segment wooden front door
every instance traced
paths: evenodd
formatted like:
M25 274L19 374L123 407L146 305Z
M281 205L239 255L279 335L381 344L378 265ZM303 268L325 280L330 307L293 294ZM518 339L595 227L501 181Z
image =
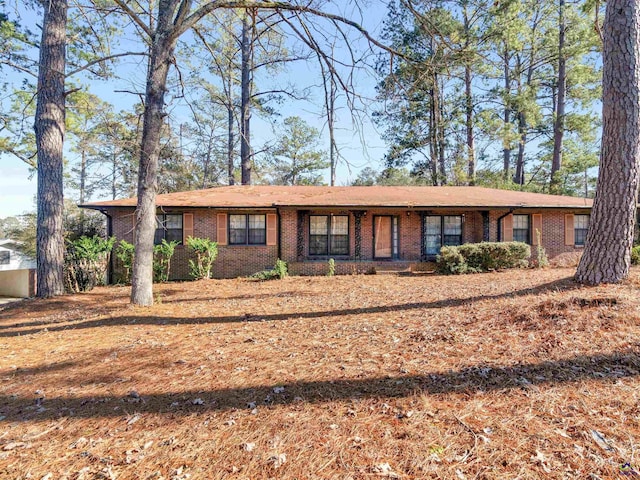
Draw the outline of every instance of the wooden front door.
M391 258L393 253L392 242L392 216L374 216L374 258Z

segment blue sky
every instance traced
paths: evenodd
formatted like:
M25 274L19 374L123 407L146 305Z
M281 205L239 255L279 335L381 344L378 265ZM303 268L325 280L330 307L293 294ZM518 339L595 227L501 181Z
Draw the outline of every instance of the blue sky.
M348 159L350 166L340 165L337 172L337 184L345 184L355 178L359 170L367 166L379 168L379 161L384 154L385 148L378 132L370 122L368 115L362 115L363 124L360 130L353 125L351 115L345 105L341 105L337 115L336 137L343 156ZM38 183L34 175L31 179L28 166L14 156L5 154L0 156L1 167L0 186L0 218L36 210L34 199ZM116 110L128 110L140 99L135 95L115 92L119 90L129 90L144 91L145 64L139 56L119 63L118 71L123 78L107 82L91 81L91 91L115 106ZM322 98L320 89L315 89L309 101L287 101L278 108L282 119L291 115L298 115L310 124L323 131L323 146L329 142L321 112ZM366 12L355 11L351 2L346 2L338 13L358 21L375 36L379 30L386 13L386 2L380 1L365 2L368 6ZM298 62L289 66L283 76L270 79L264 78L265 85L270 81L280 84L291 82L301 88L319 84L319 74L316 70L317 60L307 62ZM274 135L271 124L254 115L252 123L253 146L258 146L267 141L272 140ZM370 70L357 72L354 83L365 97L373 98L376 79ZM188 120L188 112L184 105L170 106L172 122L177 125ZM33 27L39 20L33 12L20 11L21 23L32 26L34 31L40 31ZM22 77L14 72L4 71L8 82L18 85ZM353 48L364 48L364 42L354 33L350 43ZM66 161L75 162L72 152L66 151ZM133 43L125 37L120 44L130 47Z

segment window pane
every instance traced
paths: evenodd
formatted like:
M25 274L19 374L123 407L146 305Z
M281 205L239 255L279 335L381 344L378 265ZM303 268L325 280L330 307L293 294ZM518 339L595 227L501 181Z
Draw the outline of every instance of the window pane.
M575 232L575 240L574 242L576 246L584 246L587 234L587 229L576 229Z
M246 215L229 215L229 244L247 244Z
M529 225L529 216L527 215L513 215L513 228L516 229L527 229L528 231Z
M169 215L165 215L165 220L164 224L166 229L182 229L182 215L180 214L173 214Z
M427 255L435 255L439 254L442 243L442 216L425 216L425 249Z
M333 216L331 219L331 235L348 235L348 216Z
M444 216L444 232L445 236L448 235L462 235L462 216Z
M248 244L266 244L266 215L249 215L248 218L249 225L248 240Z
M529 241L529 234L528 230L524 229L514 229L513 232L513 241L528 243Z
M183 237L182 230L181 228L179 229L167 229L165 233L165 238L167 242L176 241L180 243L182 243Z
M328 238L326 234L322 235L310 235L309 244L309 255L328 255Z
M336 255L348 255L349 251L349 239L348 235L331 235L331 254Z
M577 229L586 229L588 228L589 220L590 216L588 215L575 215L574 218L574 228Z
M326 235L328 232L328 216L310 216L310 234L313 235L322 235L322 234Z

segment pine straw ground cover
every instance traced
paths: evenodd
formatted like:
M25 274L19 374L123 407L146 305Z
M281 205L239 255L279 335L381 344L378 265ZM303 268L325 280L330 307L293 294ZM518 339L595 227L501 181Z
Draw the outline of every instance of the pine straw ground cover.
M268 479L445 478L449 479L634 478L640 440L640 270L624 285L584 288L571 281L572 269L550 269L445 277L424 274L411 276L296 277L261 283L243 279L157 285L157 304L149 309L128 306L128 288L110 287L47 301L28 301L0 310L0 478L66 479Z

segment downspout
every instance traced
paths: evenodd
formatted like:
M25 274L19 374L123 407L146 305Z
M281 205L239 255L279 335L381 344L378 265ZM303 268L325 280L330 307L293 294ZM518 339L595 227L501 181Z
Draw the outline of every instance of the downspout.
M113 252L109 252L109 259L107 277L107 282L109 285L113 284L113 272L114 268L113 263ZM112 238L113 232L112 217L105 211L101 211L107 218L107 238Z
M280 211L279 207L276 207L277 223L277 255L280 260L284 260L282 258L282 252L281 241L282 237L281 218Z
M498 242L502 241L502 227L501 220L515 211L515 208L511 208L508 212L501 216L497 218L498 236L497 240Z

